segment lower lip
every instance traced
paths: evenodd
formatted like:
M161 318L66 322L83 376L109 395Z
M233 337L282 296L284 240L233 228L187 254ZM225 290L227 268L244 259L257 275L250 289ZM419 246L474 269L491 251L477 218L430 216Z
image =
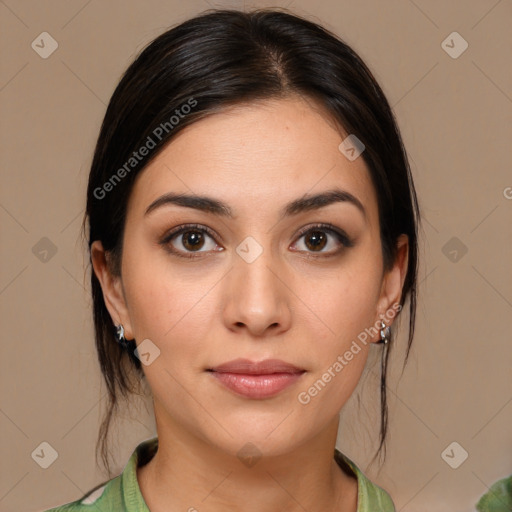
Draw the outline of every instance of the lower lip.
M276 395L293 384L301 377L303 373L281 373L261 375L253 375L218 372L214 371L210 373L221 383L226 387L237 394L248 398L257 399L269 398Z

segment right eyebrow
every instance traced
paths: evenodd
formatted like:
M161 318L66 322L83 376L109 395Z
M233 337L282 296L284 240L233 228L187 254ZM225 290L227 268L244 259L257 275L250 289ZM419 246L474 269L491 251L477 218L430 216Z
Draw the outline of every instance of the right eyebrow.
M231 208L226 204L216 199L204 196L184 194L178 194L169 192L152 202L145 212L146 215L158 208L169 204L173 204L184 207L191 208L221 216L232 218L233 214Z

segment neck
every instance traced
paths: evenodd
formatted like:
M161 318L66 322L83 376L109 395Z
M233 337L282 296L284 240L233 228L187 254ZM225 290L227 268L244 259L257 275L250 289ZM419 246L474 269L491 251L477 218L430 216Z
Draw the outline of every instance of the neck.
M337 417L322 434L285 454L255 459L246 458L242 460L196 438L187 432L181 432L179 428L157 428L159 442L158 451L150 462L136 470L141 491L148 506L152 512L197 511L209 511L280 512L284 510L291 512L318 511L355 512L357 501L357 482L354 476L344 473L334 460L334 449L339 421Z

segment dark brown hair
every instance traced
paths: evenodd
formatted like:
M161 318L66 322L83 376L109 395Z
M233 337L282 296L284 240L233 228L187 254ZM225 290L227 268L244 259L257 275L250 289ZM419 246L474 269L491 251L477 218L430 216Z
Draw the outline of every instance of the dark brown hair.
M396 257L396 243L400 234L407 234L409 242L408 266L400 304L409 299L409 332L404 368L408 358L414 333L416 308L418 204L405 149L391 108L376 80L359 56L338 37L319 25L280 9L262 9L249 12L233 10L209 10L165 32L149 44L126 70L110 100L97 141L88 184L86 213L83 224L89 246L98 239L108 253L113 275L120 275L124 226L128 200L136 177L179 131L199 120L232 105L296 94L316 100L348 133L356 135L366 147L362 155L377 193L384 269L390 269ZM93 309L97 353L108 394L108 406L99 431L96 456L100 446L103 463L110 475L108 444L107 440L111 421L118 406L119 393L126 398L139 391L143 373L140 361L133 353L134 341L126 351L117 343L113 323L105 305L99 281L91 270ZM384 449L387 430L386 374L389 357L393 344L393 339L383 348L380 384L380 444L376 455ZM143 155L137 152L143 146L152 148ZM131 160L135 151L137 162Z

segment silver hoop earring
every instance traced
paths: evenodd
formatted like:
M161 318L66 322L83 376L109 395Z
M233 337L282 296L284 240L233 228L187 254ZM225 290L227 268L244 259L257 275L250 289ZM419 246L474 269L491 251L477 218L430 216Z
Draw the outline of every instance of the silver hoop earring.
M390 337L391 333L390 328L391 327L387 326L383 320L380 320L380 335L381 339L376 343L383 344L388 344Z
M129 344L128 340L125 337L124 332L124 328L122 324L120 324L114 327L116 327L116 337L117 341L122 348L128 348Z

